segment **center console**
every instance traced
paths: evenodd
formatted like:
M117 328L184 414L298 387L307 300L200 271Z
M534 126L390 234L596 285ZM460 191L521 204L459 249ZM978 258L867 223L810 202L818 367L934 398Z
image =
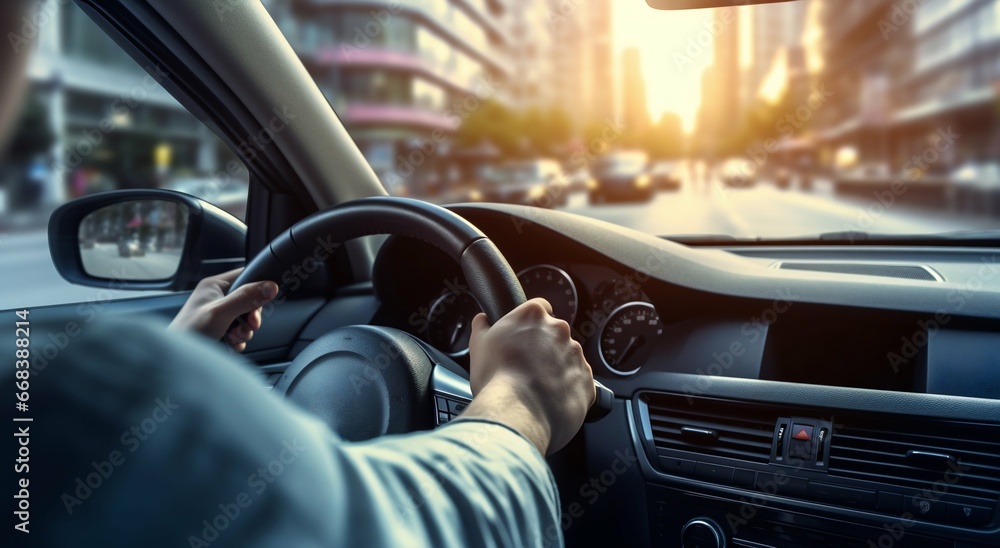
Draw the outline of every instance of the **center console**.
M1000 540L1000 521L997 511L1000 494L1000 427L980 410L985 420L954 420L943 415L963 415L960 399L973 408L976 400L919 394L909 394L798 385L799 401L780 393L789 384L721 379L700 393L688 387L679 391L641 390L629 402L628 418L645 477L650 541L652 546L753 546L796 547L803 546L958 547L996 546ZM868 411L877 396L890 412ZM760 396L761 400L748 400L735 394ZM922 409L929 411L924 417L909 414Z

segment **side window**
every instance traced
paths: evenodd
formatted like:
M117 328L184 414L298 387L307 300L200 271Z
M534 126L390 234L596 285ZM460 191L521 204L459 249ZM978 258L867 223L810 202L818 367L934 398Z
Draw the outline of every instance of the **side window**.
M163 72L156 67L141 67L123 51L72 2L34 2L33 13L25 20L37 23L29 36L11 43L31 51L27 72L27 90L19 119L14 122L6 149L0 153L0 248L4 266L0 271L0 310L132 297L149 293L117 290L112 282L105 289L74 286L62 279L54 268L48 251L47 228L48 215L59 205L75 198L114 189L165 188L188 193L214 204L243 220L248 192L248 173L242 163L213 133L166 92L160 84ZM159 245L151 245L148 253L164 252Z

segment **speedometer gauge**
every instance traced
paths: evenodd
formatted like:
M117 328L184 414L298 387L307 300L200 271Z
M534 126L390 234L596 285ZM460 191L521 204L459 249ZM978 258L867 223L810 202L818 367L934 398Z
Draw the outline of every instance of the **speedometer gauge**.
M548 265L539 265L521 271L517 277L528 299L537 298L543 298L551 304L554 316L565 321L571 325L574 321L578 307L578 296L576 288L570 276L564 271L556 267Z
M663 330L658 314L651 304L643 302L631 302L616 308L610 315L602 331L598 344L599 353L605 366L612 372L623 376L635 374L652 352L656 341Z
M471 335L471 326L473 318L481 311L479 304L470 293L457 293L453 291L449 291L433 302L428 315L428 342L435 347L453 357L461 356L468 352Z

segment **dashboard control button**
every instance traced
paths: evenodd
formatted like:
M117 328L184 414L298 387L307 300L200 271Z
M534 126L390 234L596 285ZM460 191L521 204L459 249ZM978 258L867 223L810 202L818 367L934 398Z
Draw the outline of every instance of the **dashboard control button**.
M695 476L707 480L715 482L728 483L732 483L735 470L733 467L706 463L698 463L695 468Z
M798 424L794 424L792 430L792 438L796 440L805 441L812 441L813 437L813 426Z
M761 472L757 474L757 480L755 486L756 490L772 495L791 496L806 496L809 482L804 478L789 476L783 473L776 474L772 473Z
M735 470L733 484L740 487L748 488L752 488L754 484L755 474L754 470L740 469Z
M908 511L912 512L917 518L932 521L944 521L946 513L945 502L938 500L932 500L924 497L904 496L904 508Z
M947 521L956 525L963 526L982 526L988 524L993 514L993 509L986 507L950 502L946 506Z
M660 467L664 473L679 475L690 477L694 472L695 466L695 462L691 460L661 456L659 459Z
M454 400L448 400L448 410L451 414L456 415L460 414L469 404L469 402L462 402Z
M808 497L844 506L863 509L874 509L876 501L876 492L871 490L851 488L838 485L816 482L810 482L808 488Z
M439 425L444 424L450 421L452 417L451 416L451 415L446 412L439 412L438 415L438 423Z
M883 491L878 492L878 510L884 513L897 514L903 511L903 499L901 494Z

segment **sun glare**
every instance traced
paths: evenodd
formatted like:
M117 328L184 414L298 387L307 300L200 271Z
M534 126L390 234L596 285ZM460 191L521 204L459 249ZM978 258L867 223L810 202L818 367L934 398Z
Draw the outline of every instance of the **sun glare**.
M649 115L653 121L658 120L664 113L674 112L681 116L686 133L693 130L701 95L701 73L712 62L712 43L714 36L711 10L671 11L652 10L643 0L616 0L614 4L615 50L620 55L625 48L634 47L639 49L643 74L646 84Z

